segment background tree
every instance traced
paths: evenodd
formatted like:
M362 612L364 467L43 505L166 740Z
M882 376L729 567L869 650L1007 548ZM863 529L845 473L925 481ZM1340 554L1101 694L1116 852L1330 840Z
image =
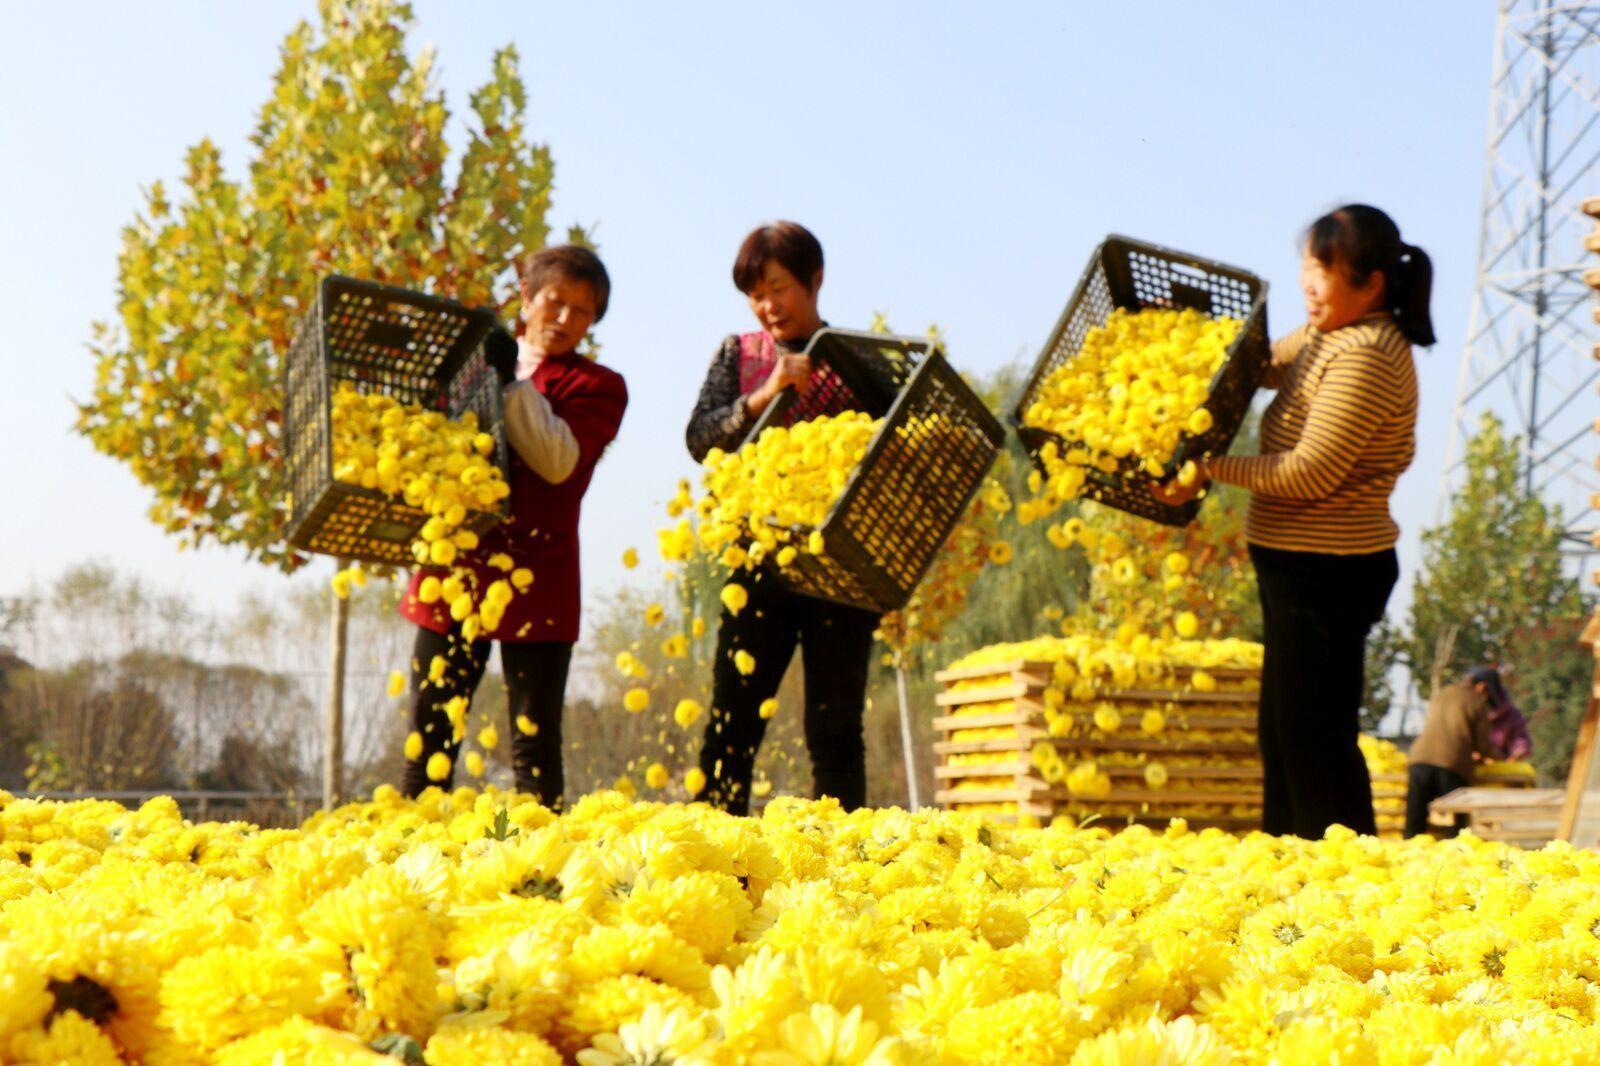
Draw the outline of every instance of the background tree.
M272 93L259 113L245 180L229 179L215 144L204 139L188 151L183 195L175 205L160 181L147 190L144 208L124 231L116 322L95 325L96 384L91 399L80 406L79 428L100 450L125 463L154 494L151 517L190 546L210 542L240 545L254 558L290 569L305 561L283 542L285 506L278 482L261 474L278 467L281 420L281 360L324 275L334 272L424 290L509 314L515 303L513 257L544 244L553 170L548 148L528 145L522 121L526 100L513 47L497 52L489 82L473 95L467 145L454 183L446 183L445 100L432 78L432 52L406 53L410 6L390 0L321 0L319 28L302 23L286 38Z
M1505 663L1513 667L1512 695L1535 722L1535 762L1548 779L1564 778L1593 663L1575 639L1588 609L1579 579L1566 567L1560 553L1562 523L1558 511L1524 486L1520 444L1488 413L1466 449L1466 477L1451 497L1445 522L1422 535L1423 561L1415 583L1408 628L1396 641L1393 658L1405 664L1423 697L1429 695L1435 677L1448 683L1476 664Z
M335 272L426 291L511 315L516 303L514 257L545 244L553 167L547 147L530 145L524 130L525 93L512 46L496 52L488 82L472 95L468 139L454 181L447 181L446 105L432 74L433 53L405 50L413 12L397 0L319 0L319 26L301 23L286 38L273 86L250 137L253 153L243 180L229 178L215 143L204 139L188 151L182 193L174 203L161 181L148 188L144 207L124 231L116 321L94 325L91 347L98 365L92 396L79 407L78 429L101 451L124 463L153 494L149 517L187 545L232 544L265 563L290 571L307 561L284 540L287 510L280 478L281 362L323 276Z

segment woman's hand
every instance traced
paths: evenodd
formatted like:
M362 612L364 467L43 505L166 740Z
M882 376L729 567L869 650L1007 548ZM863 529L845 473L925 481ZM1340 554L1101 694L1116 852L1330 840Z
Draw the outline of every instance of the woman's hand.
M1183 473L1165 482L1154 482L1151 486L1151 494L1158 501L1169 506L1181 506L1198 496L1207 489L1210 483L1203 460L1195 460L1193 476L1189 477L1186 484Z
M812 361L803 353L779 353L767 380L750 395L747 402L751 415L759 415L779 394L783 388L793 386L802 396L809 390L813 371Z

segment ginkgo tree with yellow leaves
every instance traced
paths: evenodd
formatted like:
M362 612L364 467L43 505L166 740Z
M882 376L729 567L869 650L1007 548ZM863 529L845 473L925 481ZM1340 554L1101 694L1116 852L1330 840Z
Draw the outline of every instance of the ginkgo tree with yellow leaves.
M407 50L412 10L396 0L319 0L317 26L302 22L285 39L271 94L258 112L245 177L230 177L216 144L205 138L188 151L180 195L155 182L123 236L115 319L95 325L91 347L97 366L93 395L80 406L77 428L101 451L121 461L153 494L149 516L184 546L229 545L268 565L290 572L308 561L285 542L288 508L281 471L282 362L323 276L334 273L420 290L510 315L518 298L513 261L546 242L554 165L547 147L530 143L524 125L527 100L513 46L496 52L487 82L471 95L467 140L452 178L445 131L450 112L434 76L432 50ZM335 601L324 798L332 803L340 793L345 605Z
M554 168L548 147L530 144L524 124L527 99L513 46L496 52L488 81L472 95L468 139L452 179L445 130L449 112L433 74L432 51L407 51L412 9L393 0L320 0L318 26L302 23L287 36L272 91L257 115L246 176L230 178L216 144L204 139L188 151L180 196L156 181L123 236L115 319L94 327L95 386L79 410L78 429L101 451L123 462L153 494L150 517L189 547L210 543L238 546L262 562L290 571L307 561L284 541L287 508L280 481L281 365L298 324L316 297L318 279L332 272L412 288L509 314L518 297L512 262L545 243Z

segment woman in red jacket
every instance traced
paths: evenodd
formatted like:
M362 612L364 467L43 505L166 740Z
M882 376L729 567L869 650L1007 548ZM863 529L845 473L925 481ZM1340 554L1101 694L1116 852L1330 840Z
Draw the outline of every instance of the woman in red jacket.
M456 697L471 698L485 670L491 638L499 643L509 702L511 747L515 786L553 807L562 803L562 716L567 675L580 618L579 509L599 457L617 433L628 399L623 376L575 352L578 345L606 312L610 288L608 273L595 253L577 246L560 246L530 254L519 265L522 301L520 341L497 329L487 343L487 357L503 382L506 435L511 448L510 515L455 565L471 571L479 591L505 574L487 561L500 552L533 574L533 584L513 597L496 629L466 641L441 601L425 605L417 595L426 571L416 572L401 603L401 614L419 626L412 661L411 718L423 750L405 763L404 792L415 797L432 783L448 788L452 774L431 781L426 773L429 757L440 751L451 757L452 770L459 744L443 707ZM437 655L446 662L443 678L430 681L430 667Z

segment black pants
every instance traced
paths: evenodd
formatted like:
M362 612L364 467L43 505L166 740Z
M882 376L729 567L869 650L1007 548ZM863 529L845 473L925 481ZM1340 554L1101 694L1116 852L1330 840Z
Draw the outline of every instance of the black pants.
M1338 824L1368 835L1376 832L1370 778L1358 744L1359 713L1363 697L1366 639L1372 626L1381 619L1399 572L1394 550L1360 556L1283 551L1250 545L1264 617L1265 645L1259 712L1259 740L1264 772L1263 829L1270 833L1319 839L1330 825Z
M1429 823L1429 804L1434 800L1455 790L1469 786L1468 780L1450 769L1426 764L1412 763L1409 768L1404 834L1407 838L1431 832L1439 836L1453 836L1459 829L1459 823L1456 829L1431 829Z
M501 662L508 691L510 741L515 788L535 796L547 806L560 807L564 785L562 761L562 715L565 689L573 644L560 642L500 643ZM413 798L431 785L449 789L459 746L443 706L456 695L471 699L486 669L490 646L488 641L465 642L455 630L446 636L419 626L413 654L411 694L411 726L422 736L423 748L419 758L406 761L403 792ZM425 767L431 755L443 751L452 759L452 776L438 782L428 780ZM442 655L447 663L444 678L436 684L428 679L433 657ZM531 737L516 727L518 716L526 716L537 728Z
M867 611L789 592L765 574L737 578L749 591L749 601L737 616L722 611L714 666L712 706L700 755L700 766L708 781L704 800L737 814L748 813L754 761L767 727L758 710L763 701L776 695L798 642L801 647L804 676L804 733L813 768L815 797L831 796L849 811L865 804L864 702L873 637L880 615ZM740 649L755 657L755 669L747 677L738 671L732 659Z

